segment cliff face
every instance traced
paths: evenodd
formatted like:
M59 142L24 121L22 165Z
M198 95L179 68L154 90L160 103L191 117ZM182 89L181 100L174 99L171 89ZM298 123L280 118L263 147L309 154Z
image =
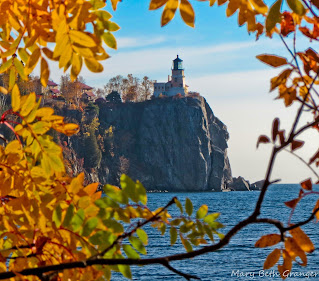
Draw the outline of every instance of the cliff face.
M99 104L99 132L103 139L104 151L99 166L88 171L92 180L98 180L102 183L118 184L121 173L125 173L134 179L140 180L148 190L189 191L219 191L232 181L231 169L227 155L227 141L229 137L226 126L215 116L203 97L183 98L178 99L170 98L157 99L139 103L111 104ZM111 127L113 133L102 134ZM94 116L88 114L86 118L91 120ZM75 151L79 149L74 143ZM72 138L69 145L72 145Z

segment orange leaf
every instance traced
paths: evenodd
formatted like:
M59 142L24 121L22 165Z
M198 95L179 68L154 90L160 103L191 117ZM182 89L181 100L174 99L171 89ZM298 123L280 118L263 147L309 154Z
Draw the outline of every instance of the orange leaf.
M285 202L284 204L288 207L294 209L292 208L296 208L295 207L298 203L300 199L301 198L297 198L295 199L294 199L290 201Z
M181 0L180 5L180 13L183 20L186 24L192 27L194 27L195 15L192 5L190 4L188 0Z
M300 227L296 228L295 228L289 231L292 236L296 242L302 250L309 253L313 252L315 248L312 242L308 236L304 233Z
M284 279L288 276L290 271L291 271L292 265L292 260L287 251L286 250L282 250L284 251L282 252L284 261L282 265L278 265L278 270L282 278L283 279Z
M312 190L312 182L310 178L302 182L300 183L302 184L300 184L303 189L308 190Z
M161 26L165 26L167 24L174 18L177 7L178 9L179 1L177 0L169 0L166 4L164 10L162 14L161 21Z
M315 212L318 208L319 210L319 199L316 203L315 208L314 206L313 212ZM316 220L318 223L319 219L319 211L317 211L315 215L317 220Z
M255 57L264 63L269 65L273 67L277 67L288 64L286 58L280 57L275 55L263 54Z
M88 185L84 188L84 191L89 195L93 195L96 191L98 187L98 183L93 183Z
M272 246L278 244L281 240L281 236L277 234L268 234L263 236L255 243L255 247L259 247L260 248Z
M281 250L279 249L274 249L267 257L264 263L264 267L263 267L265 270L270 268L274 266L278 261L281 255Z
M285 248L286 250L289 254L292 259L295 260L296 257L299 256L302 262L303 263L299 265L306 266L307 264L307 257L305 253L300 247L297 243L294 238L288 237L285 241Z
M149 8L149 10L155 10L161 7L169 1L167 0L151 0Z
M291 145L291 150L293 151L303 146L304 144L304 142L302 141L298 141L296 140L292 142Z
M260 143L269 143L270 141L270 140L267 136L263 135L262 135L260 136L259 137L257 143L257 148L258 148Z

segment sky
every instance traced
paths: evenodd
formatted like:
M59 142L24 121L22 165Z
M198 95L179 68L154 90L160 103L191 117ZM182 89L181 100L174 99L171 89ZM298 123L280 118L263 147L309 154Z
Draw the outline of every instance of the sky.
M293 106L285 109L282 100L275 100L276 92L269 93L270 78L279 74L281 70L268 67L257 60L256 55L266 53L288 56L287 52L278 38L271 39L263 37L256 41L253 34L249 35L245 26L239 27L237 23L237 13L232 18L226 18L225 7L209 7L208 2L192 1L196 14L195 28L188 27L182 21L178 11L172 22L164 27L160 27L160 21L162 9L155 11L148 11L149 0L139 0L131 1L125 0L119 4L116 13L107 8L112 14L114 21L122 27L114 34L118 42L118 50L109 50L111 58L104 62L104 72L99 74L91 73L85 69L81 73L88 85L95 87L103 87L110 78L119 74L125 76L130 73L138 77L149 76L152 80L165 81L170 73L172 61L178 54L183 60L187 85L191 91L198 91L208 102L216 116L227 126L230 136L228 154L234 177L242 176L252 182L263 179L265 174L271 150L271 145L262 145L256 150L256 143L259 135L263 134L270 135L272 121L276 117L280 117L282 127L288 131L297 107ZM297 183L313 175L306 166L294 156L284 152L277 160L272 179L280 179L285 183ZM308 134L303 137L309 144L299 151L299 155L310 158L318 148L318 134ZM58 83L62 73L56 65L51 67L51 78ZM296 45L302 49L310 43L303 39ZM287 43L291 43L290 37ZM308 120L302 119L303 123Z

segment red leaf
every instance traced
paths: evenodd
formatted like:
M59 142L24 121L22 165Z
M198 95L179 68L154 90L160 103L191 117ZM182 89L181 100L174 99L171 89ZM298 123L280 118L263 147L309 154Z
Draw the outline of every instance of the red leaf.
M311 164L318 158L319 160L319 149L316 154L310 159L309 164Z
M273 142L275 141L279 130L279 125L280 121L279 118L275 118L277 119L274 119L273 123L272 134L272 138Z
M294 21L292 16L289 12L285 11L282 15L281 28L281 34L285 37L292 32L295 31L295 26Z
M296 140L292 142L291 145L291 150L293 151L303 146L304 144L304 142L302 141L298 141Z
M294 199L290 201L288 201L284 203L287 207L291 208L295 208L295 207L298 203L300 199L299 198L295 198L297 199Z
M285 141L285 135L284 137L285 130L280 131L278 132L280 140L280 142L282 145Z
M262 135L260 136L259 137L257 143L257 148L258 148L260 143L269 143L270 141L270 140L267 136L263 135Z
M301 183L301 187L306 190L312 190L312 182L310 178L302 182Z

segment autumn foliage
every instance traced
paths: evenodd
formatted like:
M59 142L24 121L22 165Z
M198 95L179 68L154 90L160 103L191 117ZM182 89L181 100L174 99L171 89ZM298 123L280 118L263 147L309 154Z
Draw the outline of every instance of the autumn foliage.
M188 279L197 277L178 271L169 262L190 258L225 247L238 231L249 224L262 223L276 226L278 231L261 237L256 243L256 247L276 247L265 260L264 268L269 269L278 263L278 270L285 279L283 272L290 271L295 260L302 266L307 266L307 253L314 251L314 245L301 227L314 219L319 220L319 200L308 219L292 225L291 220L299 202L309 195L317 195L310 178L301 183L299 194L292 200L284 203L291 216L286 223L269 218L260 218L260 211L266 191L271 183L271 172L278 153L286 149L292 154L306 144L297 137L307 130L319 131L318 93L315 87L318 83L319 63L319 54L310 47L303 51L297 50L296 44L298 37L306 37L308 41L319 40L318 1L298 0L285 0L287 11L282 11L283 0L277 0L269 7L261 0L217 0L218 5L227 5L226 14L228 18L237 12L239 26L246 24L248 32L254 32L257 38L264 35L270 38L278 36L291 56L287 58L272 54L261 54L256 58L273 68L283 68L270 82L270 91L278 91L277 99L282 99L285 105L298 104L299 108L290 130L286 132L280 125L280 119L274 119L270 136L264 135L259 137L257 145L270 143L273 147L264 183L253 213L223 235L218 230L224 226L218 220L219 213L209 213L207 205L202 205L195 213L191 200L187 199L183 205L175 197L159 210L150 210L147 206L146 190L139 181L134 181L125 175L121 176L121 188L109 185L103 187L104 195L98 189L98 182L85 186L83 173L71 178L66 174L62 154L62 149L47 132L52 130L70 136L77 133L78 125L65 123L63 117L55 115L53 109L39 106L41 102L34 93L22 94L17 83L18 79L27 80L36 66L40 64L42 85L46 87L50 74L49 61L55 62L65 71L69 70L72 81L77 78L84 63L91 72L101 72L103 67L100 61L110 58L103 46L103 41L108 47L116 49L116 40L113 34L120 27L111 20L111 14L103 9L107 1L45 0L0 0L0 46L1 60L0 73L8 77L8 88L0 87L1 93L11 95L11 109L5 111L1 117L0 125L9 128L16 138L0 147L0 279L16 277L31 280L111 280L111 271L119 271L125 277L131 278L130 265L159 264ZM150 258L140 258L147 254L148 236L143 227L149 224L162 234L169 233L172 246L179 238L187 252L178 255ZM151 0L149 10L163 8L161 26L168 24L179 9L183 21L188 25L195 27L195 12L189 0ZM308 160L302 160L318 180L319 150ZM178 217L172 217L167 210L173 204L181 211ZM312 121L305 124L300 124L300 115L311 113ZM116 10L119 0L111 0L112 9ZM286 41L287 36L293 36L292 47ZM214 6L215 0L200 0ZM194 250L193 247L209 243L213 243Z

